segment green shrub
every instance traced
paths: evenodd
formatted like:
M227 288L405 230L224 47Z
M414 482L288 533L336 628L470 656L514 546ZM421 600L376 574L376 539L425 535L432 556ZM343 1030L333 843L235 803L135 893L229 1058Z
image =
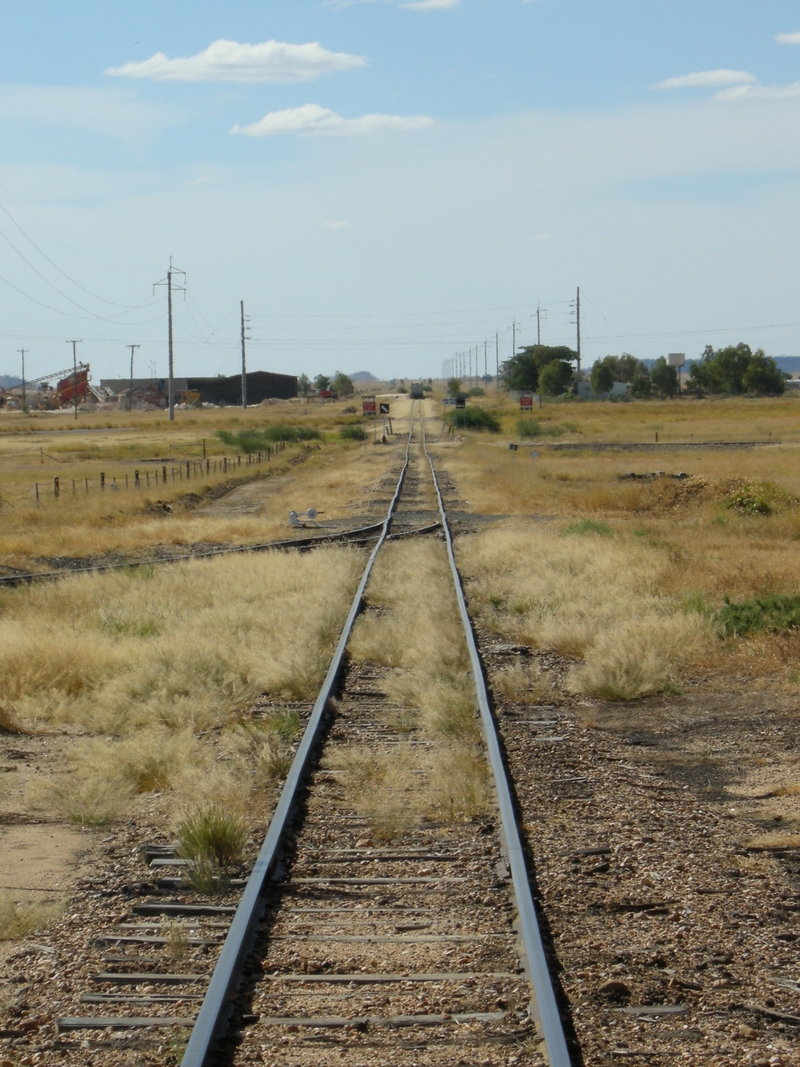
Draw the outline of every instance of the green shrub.
M613 532L610 527L603 523L592 519L587 519L574 523L570 524L563 529L562 533L565 535L597 535L605 537L613 536Z
M720 637L743 636L758 632L776 633L789 629L800 629L800 595L777 595L736 603L726 602L714 619Z
M322 436L319 430L309 427L296 427L281 425L257 430L242 430L235 433L225 430L215 431L219 440L241 452L252 453L263 451L277 443L284 442L294 442L310 440L319 440Z
M787 493L771 482L754 482L746 484L722 502L724 507L745 514L754 514L768 515L777 509L792 506L796 501Z
M455 410L448 413L446 417L448 422L457 429L465 429L482 431L487 430L493 433L499 433L502 428L498 419L493 413L481 408L473 406Z
M365 441L367 436L365 429L360 424L350 424L342 427L339 432L340 439L347 441Z
M468 397L473 397L486 396L485 391L482 387L474 386L467 390L465 395Z

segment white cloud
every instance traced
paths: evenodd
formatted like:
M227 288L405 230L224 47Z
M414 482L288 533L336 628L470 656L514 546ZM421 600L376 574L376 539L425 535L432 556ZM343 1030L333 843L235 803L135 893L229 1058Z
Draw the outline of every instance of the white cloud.
M324 74L346 71L366 66L366 58L355 55L328 51L315 42L296 45L271 40L253 45L218 39L204 51L192 56L172 59L160 52L142 62L130 62L118 67L108 68L105 73L112 76L163 81L227 81L249 83L310 81Z
M786 99L800 96L800 81L784 86L742 85L733 87L715 94L717 99L726 100L736 100L756 98L765 99Z
M409 2L400 3L400 7L405 9L423 11L452 9L460 5L460 0L409 0Z
M369 114L353 119L345 119L331 110L315 104L307 104L302 106L269 113L258 122L245 126L235 125L230 133L252 136L270 136L293 133L303 136L330 135L350 135L366 133L381 129L406 130L420 129L432 125L433 119L420 115L406 117L381 114Z
M748 72L725 69L715 69L717 70L696 72L686 75L667 79L655 85L655 89L666 90L691 87L711 87L747 84L754 84L758 81L754 75Z
M793 32L791 33L780 33L775 36L775 41L780 44L800 45L800 32Z
M334 230L349 229L349 223L345 220L327 220L323 221L320 228L326 230Z

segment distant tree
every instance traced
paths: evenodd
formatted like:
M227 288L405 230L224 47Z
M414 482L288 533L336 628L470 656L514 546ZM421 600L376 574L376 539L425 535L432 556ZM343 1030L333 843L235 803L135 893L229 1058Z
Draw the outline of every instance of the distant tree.
M668 365L665 357L660 357L655 363L650 374L652 392L661 398L674 397L678 390L678 376L676 368Z
M748 392L764 395L781 395L785 389L785 380L773 358L767 356L761 348L754 353L746 343L715 350L710 345L706 346L700 360L691 365L688 391L700 394L707 393L738 395Z
M652 391L651 377L650 372L645 364L638 361L633 375L631 392L634 397L639 398L650 398Z
M516 391L534 391L538 388L539 374L539 368L532 351L524 348L502 364L501 372L506 388Z
M333 390L340 396L350 396L354 394L355 390L352 379L344 373L337 371L334 376L332 386Z
M775 360L771 357L767 357L760 348L752 355L747 368L743 376L743 384L747 392L763 395L783 395L786 388L786 380L784 375L779 369Z
M571 364L561 359L555 359L546 364L542 369L539 375L539 389L543 394L557 396L568 391L573 381L574 375Z
M553 361L561 361L569 364L577 360L577 352L566 346L533 345L524 347L502 365L501 372L506 388L517 391L536 391L540 386L540 376L544 368Z
M613 387L615 378L611 366L609 366L609 360L615 357L607 357L606 359L596 361L593 366L591 372L591 384L593 392L598 396L602 394L608 394Z
M607 355L603 361L611 370L615 381L632 383L636 369L640 362L635 357L629 353L623 353L619 356Z
M318 374L313 380L313 387L318 391L330 388L330 379L327 375Z
M305 373L302 373L298 378L298 392L304 397L306 397L311 387L311 381Z
M460 379L453 377L448 380L447 385L447 389L449 397L457 397L461 391L462 383Z

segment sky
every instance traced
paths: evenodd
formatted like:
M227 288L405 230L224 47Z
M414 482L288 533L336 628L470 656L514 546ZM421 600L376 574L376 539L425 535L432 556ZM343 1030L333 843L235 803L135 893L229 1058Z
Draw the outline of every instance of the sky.
M575 345L575 291L580 287L583 362L626 351L644 359L744 341L773 355L800 354L800 8L782 0L603 0L231 0L227 2L30 0L0 10L0 373L18 373L24 347L27 379L70 367L73 338L95 381L128 374L133 344L136 377L167 373L167 303L165 281L172 257L174 268L175 375L235 374L240 370L240 300L246 311L248 369L310 374L368 370L380 378L439 376L447 359L472 348L490 373L519 344L536 342L538 320L543 343Z

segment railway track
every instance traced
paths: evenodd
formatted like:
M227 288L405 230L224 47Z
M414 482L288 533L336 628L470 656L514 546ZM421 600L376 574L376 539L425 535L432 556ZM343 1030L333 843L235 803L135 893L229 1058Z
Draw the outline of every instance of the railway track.
M310 713L267 834L236 905L191 895L172 846L153 847L148 858L162 873L174 867L178 874L161 879L161 893L141 899L96 939L101 965L80 1000L87 1013L58 1017L61 1062L79 1062L68 1055L80 1035L104 1030L108 1046L153 1053L155 1045L140 1038L177 1026L191 1030L182 1067L256 1063L293 1064L543 1064L564 1067L572 1063L540 935L513 806L475 640L460 585L443 498L421 420L416 440L413 421L395 491L366 565L322 689ZM382 688L384 674L379 666L346 662L347 643L364 601L373 565L394 524L410 530L433 529L441 524L471 666L491 780L491 801L487 812L471 819L413 819L402 837L382 839L355 806L339 771L348 759L381 760L408 749L436 747L423 731L400 718ZM169 922L180 921L186 964L174 967Z

